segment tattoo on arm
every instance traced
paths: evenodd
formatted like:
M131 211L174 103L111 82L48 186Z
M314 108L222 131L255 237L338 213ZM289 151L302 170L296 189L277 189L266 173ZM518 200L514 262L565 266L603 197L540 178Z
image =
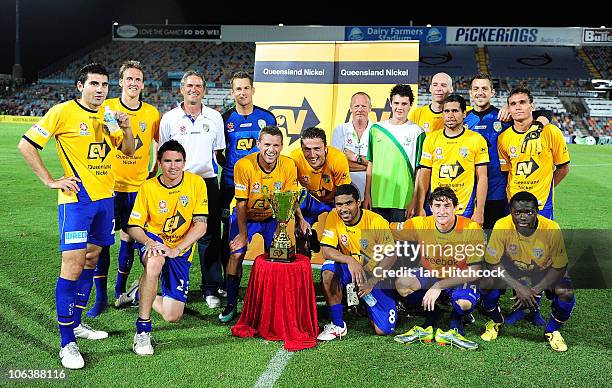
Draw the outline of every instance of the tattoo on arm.
M194 223L198 222L202 222L206 223L207 221L207 216L194 216L192 219L192 220Z

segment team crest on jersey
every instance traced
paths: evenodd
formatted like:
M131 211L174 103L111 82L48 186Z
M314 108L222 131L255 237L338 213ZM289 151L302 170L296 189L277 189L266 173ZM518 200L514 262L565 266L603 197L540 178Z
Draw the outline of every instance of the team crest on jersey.
M181 135L185 135L187 133L187 129L183 124L181 127L180 125L179 131Z
M280 191L282 188L282 182L278 181L275 181L273 185L274 185L274 189Z
M88 126L85 122L81 122L79 126L80 130L80 135L83 136L89 136L90 134Z
M227 122L226 129L227 127L227 132L229 133L234 131L234 124L233 122L229 122L228 124Z
M260 129L263 129L266 125L266 124L265 120L261 119L259 119L257 123Z
M496 132L500 132L502 129L502 125L500 121L496 121L493 123L493 127Z
M442 159L443 157L443 151L441 147L438 147L435 149L436 159Z
M326 174L323 174L322 177L323 182L328 183L330 182L330 176Z
M360 239L360 244L361 248L365 250L366 249L367 249L369 245L369 241L368 240L364 238L365 239Z
M139 126L142 132L145 132L146 130L146 123L142 121L140 123L139 121Z
M468 149L465 147L461 147L459 150L459 154L465 159L467 157L468 153Z
M209 132L210 128L210 126L208 124L204 123L203 122L202 127L203 131L205 132Z
M159 204L159 211L160 213L164 213L168 212L167 206L167 202L164 200L160 200L158 206Z
M261 188L261 186L259 182L256 182L253 184L252 191L250 192L255 193L259 193Z
M340 240L342 244L346 246L347 244L348 246L348 236L343 234L341 235L340 236Z
M180 196L179 200L182 206L185 207L189 204L189 197L185 195L181 196Z
M541 248L533 248L533 254L536 259L538 259L538 260L542 258L544 254L544 250Z
M510 152L510 156L511 158L515 158L518 157L517 150L518 149L514 146L511 146L509 150Z
M518 254L518 246L515 244L511 244L508 246L508 250L511 255L515 255Z

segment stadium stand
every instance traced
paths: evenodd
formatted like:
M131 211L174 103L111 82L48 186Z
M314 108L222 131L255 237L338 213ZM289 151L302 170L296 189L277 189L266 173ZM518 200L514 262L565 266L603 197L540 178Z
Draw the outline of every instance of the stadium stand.
M569 78L574 79L588 79L589 75L583 63L577 57L574 49L569 47L513 47L491 46L487 48L490 60L489 64L491 69L492 75L496 77L507 77L517 79L521 79L528 75L531 77L543 77L549 79L554 79L561 80Z
M612 51L609 47L591 46L587 46L582 48L583 49L602 76L607 79L611 77L612 73Z

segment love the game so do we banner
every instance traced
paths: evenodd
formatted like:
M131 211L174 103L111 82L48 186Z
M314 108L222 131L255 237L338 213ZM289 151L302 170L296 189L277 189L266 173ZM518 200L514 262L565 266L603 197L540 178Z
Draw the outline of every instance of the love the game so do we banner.
M254 100L256 105L268 109L274 114L285 139L283 154L288 154L300 145L299 138L302 129L314 126L324 129L330 142L333 130L337 125L350 120L350 99L353 94L360 91L368 93L372 100L371 122L389 119L391 112L388 93L395 84L410 84L416 98L418 85L419 41L371 41L367 42L298 42L256 43L254 82L255 91ZM253 258L264 248L258 244L248 250L247 258ZM322 256L313 254L313 263L323 263ZM321 217L317 230L321 236L323 219Z

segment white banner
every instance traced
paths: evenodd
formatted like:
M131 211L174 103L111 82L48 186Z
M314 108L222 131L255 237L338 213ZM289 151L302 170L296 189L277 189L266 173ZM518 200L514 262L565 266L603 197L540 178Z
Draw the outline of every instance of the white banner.
M447 27L447 39L446 43L450 45L473 45L477 44L496 45L524 45L579 46L582 42L582 28L577 27L561 28L521 27Z

